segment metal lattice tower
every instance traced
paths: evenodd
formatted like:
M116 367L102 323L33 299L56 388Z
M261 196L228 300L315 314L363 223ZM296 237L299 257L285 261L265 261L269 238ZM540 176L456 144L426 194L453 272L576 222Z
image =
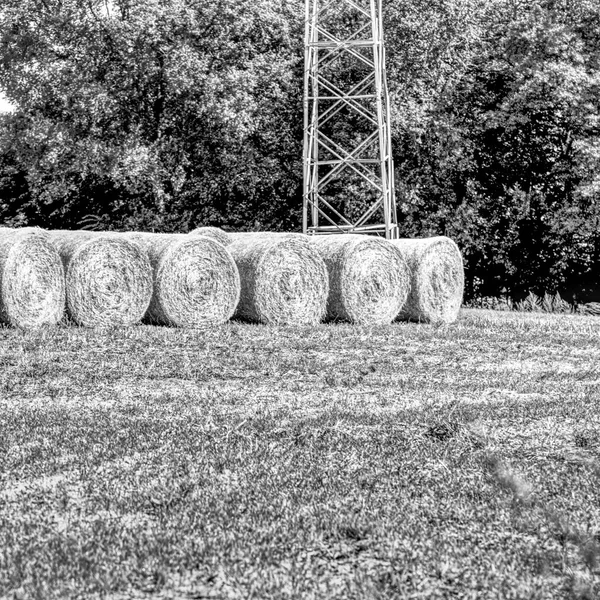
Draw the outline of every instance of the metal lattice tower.
M384 234L386 238L398 238L391 145L389 100L386 79L381 0L305 0L305 30L303 232L311 234L351 233L371 233Z

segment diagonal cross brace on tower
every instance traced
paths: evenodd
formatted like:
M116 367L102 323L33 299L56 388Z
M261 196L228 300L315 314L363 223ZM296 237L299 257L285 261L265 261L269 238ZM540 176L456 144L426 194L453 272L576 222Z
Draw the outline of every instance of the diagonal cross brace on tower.
M311 234L353 233L375 233L392 239L398 236L390 126L390 107L386 79L381 0L305 0L304 152L303 173L303 232Z

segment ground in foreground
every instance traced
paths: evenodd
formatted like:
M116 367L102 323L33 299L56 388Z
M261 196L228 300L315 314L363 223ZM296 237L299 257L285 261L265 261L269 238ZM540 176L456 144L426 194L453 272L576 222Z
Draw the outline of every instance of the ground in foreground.
M0 597L11 598L452 598L596 598L600 591L600 318L499 313L465 310L457 324L440 327L407 323L369 329L337 324L301 330L232 323L209 332L197 332L145 326L107 331L67 328L31 333L0 329Z

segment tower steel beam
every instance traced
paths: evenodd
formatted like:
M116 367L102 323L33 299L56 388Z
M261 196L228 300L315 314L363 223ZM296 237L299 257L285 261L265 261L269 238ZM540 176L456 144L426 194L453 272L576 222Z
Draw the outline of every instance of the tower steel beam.
M392 239L398 237L397 216L394 191L394 173L391 149L390 106L386 79L381 0L305 0L304 142L303 151L303 232L311 234L353 233L375 233Z

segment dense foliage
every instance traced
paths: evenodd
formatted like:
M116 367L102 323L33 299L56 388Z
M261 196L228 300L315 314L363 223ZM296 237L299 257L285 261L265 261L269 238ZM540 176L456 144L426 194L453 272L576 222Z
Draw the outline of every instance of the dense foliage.
M18 110L0 117L0 222L57 227L143 228L181 231L200 223L236 228L298 229L301 210L303 0L48 0L3 0L0 10L0 87ZM593 300L600 267L600 6L593 0L388 0L385 13L389 85L392 97L397 199L403 236L451 235L465 252L468 296L508 294L518 298L529 292L559 291L570 299Z

